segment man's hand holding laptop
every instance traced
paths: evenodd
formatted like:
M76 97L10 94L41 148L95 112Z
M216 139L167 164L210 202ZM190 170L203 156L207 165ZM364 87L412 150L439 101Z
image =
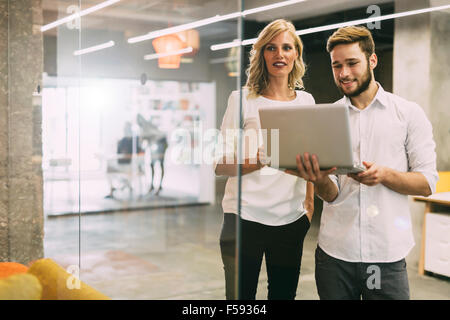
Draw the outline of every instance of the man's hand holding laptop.
M357 173L350 173L346 175L357 181L362 184L369 186L374 186L380 183L382 183L387 171L385 167L378 166L374 163L363 161L363 163L367 170L363 172Z
M306 180L318 185L325 184L329 174L332 174L337 169L336 167L326 170L320 170L319 163L316 154L310 155L306 151L303 156L297 154L297 170L292 170L286 169L285 172L291 174L301 177ZM355 173L348 173L347 176L350 177L360 183L369 186L374 186L382 182L386 172L386 168L379 166L374 163L363 161L363 163L367 170L363 172Z
M338 194L338 190L336 186L330 179L328 176L338 169L336 167L326 170L320 170L318 159L316 155L309 155L309 153L305 152L302 159L302 155L296 155L297 170L285 170L286 173L294 175L302 178L314 184L314 189L315 193L319 195L322 199L328 202L331 202L335 200Z
M306 180L316 184L316 183L320 184L324 182L324 180L328 178L328 175L332 173L338 168L334 167L328 170L320 170L319 164L316 154L311 155L310 156L308 152L304 152L303 159L301 155L297 155L296 158L297 166L297 170L292 170L286 169L285 172L291 174L301 177Z

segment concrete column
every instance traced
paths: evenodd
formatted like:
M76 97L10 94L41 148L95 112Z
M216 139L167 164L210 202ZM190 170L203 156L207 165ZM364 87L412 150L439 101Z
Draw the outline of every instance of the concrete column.
M9 256L8 225L8 200L9 196L8 187L8 99L9 95L8 90L8 1L2 0L0 2L0 261L7 261Z
M436 144L437 160L437 168L441 171L450 171L450 132L448 124L450 123L450 109L447 104L450 99L450 52L450 10L446 10L395 19L394 48L393 86L394 93L407 99L419 103L425 111L433 126L433 133ZM396 0L395 5L396 12L401 12L433 6L448 4L448 1L417 0Z
M41 129L42 125L41 100L39 95L32 96L39 84L42 88L41 80L43 68L43 39L40 30L42 23L42 0L0 0L0 7L0 158L0 261L13 261L24 263L43 257L43 183L41 162L42 158L42 142Z
M436 143L437 167L439 171L450 171L450 110L448 106L450 98L450 10L446 10L395 19L394 41L393 88L394 93L407 99L418 103L423 108L432 124L434 137ZM410 208L412 215L413 231L416 245L407 257L407 263L417 268L420 255L424 211L425 207L423 203L414 202L410 196ZM395 0L395 12L401 12L433 6L447 5L449 1L417 0Z
M436 143L437 157L437 169L440 171L450 171L450 106L449 108L450 99L450 10L431 13L430 30L431 28L430 79L430 120L433 125L433 132ZM447 0L445 4L449 4Z

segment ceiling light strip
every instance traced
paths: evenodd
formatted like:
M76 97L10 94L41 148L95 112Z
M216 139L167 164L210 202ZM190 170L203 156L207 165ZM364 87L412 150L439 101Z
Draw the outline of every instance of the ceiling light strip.
M232 42L225 43L221 44L213 45L210 47L213 51L225 49L235 47L237 47L241 45L244 46L252 44L256 42L257 38L253 38L251 39L243 40L242 42L237 39L236 39Z
M297 3L307 1L305 0L288 0L290 1L285 1L272 4L255 8L251 9L245 10L242 12L242 16L244 16L260 12L271 10L273 9L282 7L295 4Z
M184 53L189 53L193 51L193 49L192 47L188 47L183 49L175 51L164 53L155 54L151 54L144 56L144 60L151 60L160 58L168 56L186 54Z
M115 43L114 41L110 41L103 44L98 45L83 49L75 51L74 51L73 55L77 56L93 52L102 50L103 49L111 47L115 45Z
M436 7L414 10L382 16L360 19L342 23L338 23L329 25L305 29L297 31L296 32L297 35L302 35L336 29L342 27L356 25L385 20L392 19L435 11L450 9L450 5L445 5ZM258 38L251 38L253 39L248 39L241 42L236 40L231 42L213 45L209 48L214 51L235 47L242 45L244 46L254 44Z
M223 16L217 15L217 16L197 21L190 23L164 29L157 31L151 32L145 35L136 37L129 38L128 41L130 43L135 43L143 41L152 39L166 35L183 31L199 27L213 23L234 18L238 17L240 15L237 13L234 13Z
M110 6L122 0L108 0L96 5L68 16L64 18L55 21L49 24L45 25L40 28L41 32L44 32L51 29L63 24L64 24L76 19L102 9L106 7Z
M241 45L241 41L239 40L235 40L232 42L225 43L213 45L210 47L212 51L214 51L226 49L234 47L237 47Z
M255 8L247 10L240 12L236 12L225 15L216 15L216 16L177 26L150 32L144 35L130 38L128 40L129 43L136 43L152 39L166 35L183 31L207 25L218 22L237 18L241 16L244 16L259 12L270 10L277 8L286 6L301 2L308 1L306 0L288 0L265 6Z
M346 22L317 27L301 30L296 32L297 35L301 35L313 33L335 29L343 27L368 23L373 22L386 20L398 18L425 13L441 10L449 9L450 5L443 6L414 10L398 13L391 14L383 16L373 17Z

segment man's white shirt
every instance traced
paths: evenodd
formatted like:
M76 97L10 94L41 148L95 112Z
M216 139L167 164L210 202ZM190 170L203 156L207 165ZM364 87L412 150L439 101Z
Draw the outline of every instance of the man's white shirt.
M396 192L380 184L373 186L366 186L345 175L330 175L331 180L337 185L339 192L337 197L332 203L324 202L319 235L319 246L329 255L342 260L352 262L392 262L404 259L415 244L412 231L411 217L408 204L408 196ZM425 176L433 194L437 180L435 144L432 132L432 127L423 110L419 105L387 92L377 83L378 91L369 106L361 110L352 105L349 97L344 97L335 103L348 105L349 109L353 151L353 156L356 163L363 166L362 161L372 162L380 166L385 166L401 172L420 172Z

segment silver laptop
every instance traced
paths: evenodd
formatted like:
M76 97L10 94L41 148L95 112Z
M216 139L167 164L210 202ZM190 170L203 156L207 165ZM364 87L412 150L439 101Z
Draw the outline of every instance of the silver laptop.
M332 174L340 174L355 173L365 171L364 167L354 163L349 122L349 111L347 106L336 104L317 104L313 105L263 107L259 109L259 114L265 149L271 167L285 169L296 169L296 155L306 152L317 155L321 169L325 170L337 166L337 170Z

